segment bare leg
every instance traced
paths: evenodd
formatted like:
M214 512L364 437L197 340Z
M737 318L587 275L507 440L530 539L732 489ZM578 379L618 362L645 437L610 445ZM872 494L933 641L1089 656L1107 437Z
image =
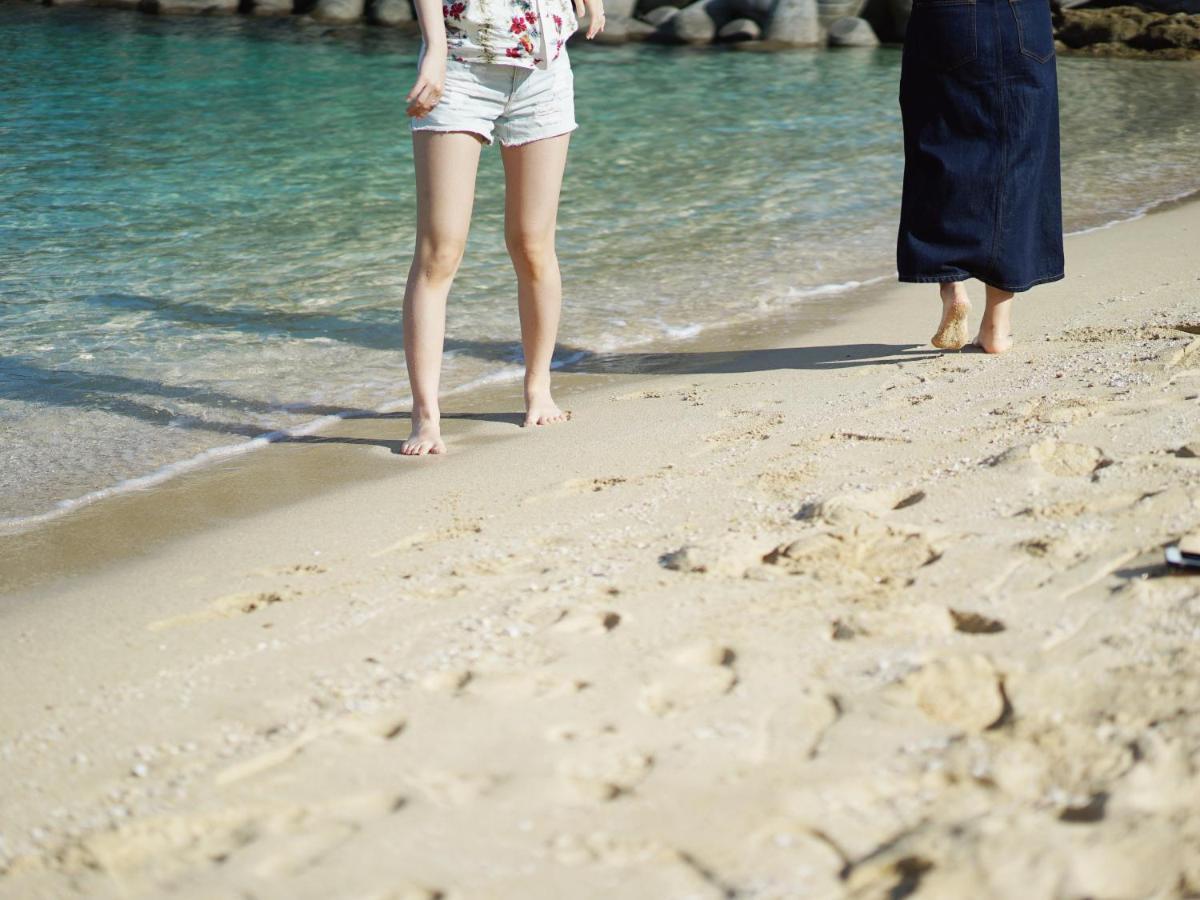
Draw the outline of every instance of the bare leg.
M988 285L986 289L986 305L979 332L973 343L988 353L997 354L1007 352L1013 345L1011 318L1011 310L1014 294Z
M477 136L464 133L413 132L417 193L417 233L415 250L404 297L403 328L405 355L413 397L410 437L400 445L404 455L421 455L446 451L440 433L440 409L438 395L445 329L446 302L451 285L462 258L469 228L481 142Z
M555 250L555 233L559 195L567 154L569 134L502 149L506 178L505 226L507 245L518 280L518 302L526 370L524 388L526 411L525 426L542 425L565 421L571 415L559 409L552 398L550 387L550 366L560 318L562 295L561 277Z
M968 343L968 317L970 310L970 303L964 281L940 284L940 294L943 308L941 321L937 331L931 339L931 345L941 349L958 350Z

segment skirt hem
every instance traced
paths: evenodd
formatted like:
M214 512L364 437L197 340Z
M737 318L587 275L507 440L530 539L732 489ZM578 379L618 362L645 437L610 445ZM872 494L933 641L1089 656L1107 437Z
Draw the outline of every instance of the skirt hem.
M963 281L974 278L990 286L1007 292L1018 293L1026 291L1036 286L1061 280L1065 278L1065 271L1037 278L1020 285L1003 284L976 273L961 271L957 273L948 273L932 276L917 276L900 274L898 280L904 283L947 283Z

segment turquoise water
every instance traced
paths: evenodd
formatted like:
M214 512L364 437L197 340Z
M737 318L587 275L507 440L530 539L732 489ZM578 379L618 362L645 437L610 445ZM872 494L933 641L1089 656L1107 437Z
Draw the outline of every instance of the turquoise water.
M411 160L403 103L418 49L411 37L372 29L334 29L240 19L162 19L130 13L48 9L0 2L0 209L0 519L24 521L94 492L330 414L405 404L399 311L412 240ZM901 165L896 87L900 55L895 50L771 55L638 47L574 49L581 129L573 139L559 234L567 297L560 358L691 335L713 325L760 318L842 284L890 274ZM1200 188L1200 70L1195 65L1062 60L1065 203L1068 227L1078 229L1130 216L1154 201ZM519 372L514 286L503 250L500 158L485 153L470 246L451 301L445 384L450 391Z

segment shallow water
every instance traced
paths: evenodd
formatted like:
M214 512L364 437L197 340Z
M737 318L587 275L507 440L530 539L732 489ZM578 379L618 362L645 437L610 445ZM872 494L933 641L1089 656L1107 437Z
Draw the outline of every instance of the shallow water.
M403 104L418 50L413 38L370 28L332 30L242 19L174 19L0 4L0 108L0 439L0 520L27 517L168 465L337 412L401 404L407 399L399 310L411 250L413 210L410 149ZM837 285L892 273L901 166L895 50L767 54L580 47L573 51L581 129L573 139L559 234L568 297L560 358L693 334L707 326L756 319ZM1066 224L1074 230L1129 216L1155 201L1200 188L1200 68L1190 64L1061 60ZM495 149L485 154L470 246L452 298L444 384L450 389L519 373L514 287L502 240L502 174Z

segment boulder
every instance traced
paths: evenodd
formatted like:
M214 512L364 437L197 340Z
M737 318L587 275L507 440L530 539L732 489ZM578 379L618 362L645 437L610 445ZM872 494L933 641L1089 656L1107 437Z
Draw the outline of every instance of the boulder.
M1200 51L1200 16L1191 16L1184 14L1174 14L1165 19L1160 19L1148 24L1142 33L1128 40L1129 45L1140 49L1152 51L1179 49Z
M234 14L238 12L239 0L141 0L137 7L140 11L153 14L172 15L215 15Z
M751 18L761 25L769 20L775 0L734 0L733 9L735 16L739 18Z
M345 23L359 21L364 16L364 0L319 0L312 12L312 17L318 21L330 23Z
M415 13L410 0L373 0L368 8L368 17L371 22L378 25L392 27L416 21Z
M656 9L666 7L678 9L680 4L684 0L638 0L636 7L636 14L644 19L647 14Z
M743 42L761 39L762 33L761 27L754 19L744 18L739 18L731 21L720 28L717 35L719 41L727 43Z
M129 10L136 10L140 8L140 0L42 0L42 5L58 7L80 7L85 6Z
M1122 43L1139 35L1154 18L1153 14L1131 7L1120 7L1111 9L1089 10L1075 10L1063 15L1055 36L1069 47L1078 48L1100 43Z
M827 28L834 22L841 18L858 17L866 4L866 0L817 0L818 12L818 17L822 27Z
M711 43L716 37L718 30L734 18L733 3L729 0L697 0L682 9L656 31L657 36L668 41L678 43Z
M637 0L604 0L604 5L606 20L606 27L615 18L622 18L631 19L635 17L638 5Z
M250 0L244 8L247 13L253 16L260 17L281 16L290 15L293 11L293 0Z
M679 8L672 6L660 6L650 10L642 15L642 20L658 29L668 20L678 14Z
M766 39L773 42L795 46L814 46L822 43L822 37L816 0L776 0L765 33Z
M1066 48L1084 51L1093 55L1171 58L1186 59L1200 56L1200 16L1179 13L1169 14L1154 12L1130 6L1060 10L1055 19L1057 40Z
M830 47L875 47L879 45L880 41L869 23L863 19L855 17L844 17L836 20L829 25L828 32L828 42Z
M599 44L617 44L645 40L658 30L654 25L627 16L606 14L605 30L596 35L594 41Z
M1171 15L1171 14L1182 13L1195 15L1200 13L1200 0L1138 0L1137 6L1143 10ZM1126 5L1130 0L1082 0L1082 2L1057 4L1063 8L1068 8L1073 5L1081 5L1085 3L1092 8L1122 6Z

